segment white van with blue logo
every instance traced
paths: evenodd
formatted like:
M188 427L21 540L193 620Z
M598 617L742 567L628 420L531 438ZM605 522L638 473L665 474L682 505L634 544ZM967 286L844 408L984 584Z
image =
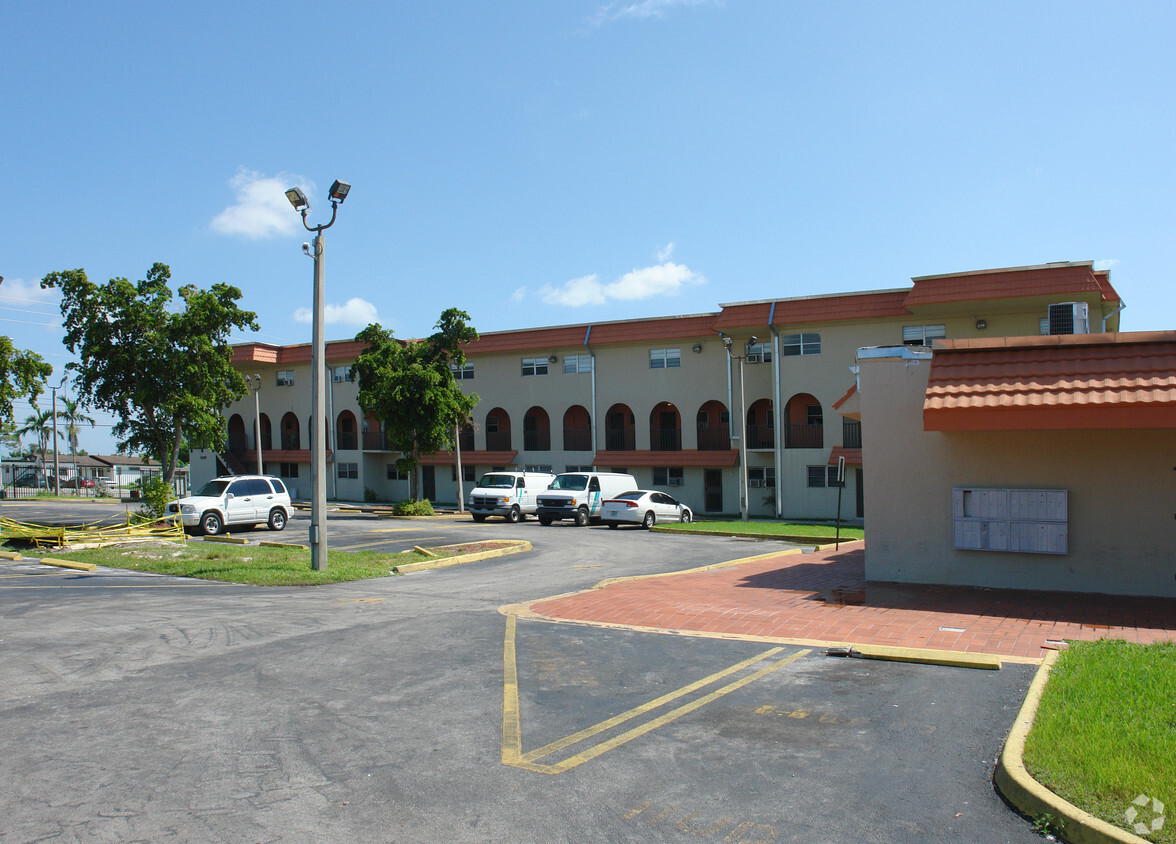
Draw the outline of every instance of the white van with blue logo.
M536 513L536 497L557 477L549 473L502 471L488 473L481 478L468 497L468 506L474 521L481 522L491 515L504 517L508 521L516 523Z
M570 519L578 526L585 526L591 521L599 521L598 514L603 501L628 491L639 489L636 480L629 474L603 472L571 472L557 475L549 488L538 496L537 516L541 524L545 526L562 519Z

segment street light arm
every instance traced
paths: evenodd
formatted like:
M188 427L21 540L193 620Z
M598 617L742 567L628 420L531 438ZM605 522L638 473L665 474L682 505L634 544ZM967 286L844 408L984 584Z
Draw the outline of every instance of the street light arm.
M320 233L324 230L331 227L335 221L337 215L338 205L338 201L331 201L332 213L330 221L325 224L321 224L313 227L307 223L307 214L310 208L303 208L301 211L302 221L305 229L311 232Z

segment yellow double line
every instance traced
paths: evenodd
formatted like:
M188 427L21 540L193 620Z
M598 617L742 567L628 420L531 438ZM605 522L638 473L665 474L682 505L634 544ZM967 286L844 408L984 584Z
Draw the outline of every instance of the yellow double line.
M502 748L502 764L549 774L563 773L687 714L768 674L809 654L811 649L800 650L712 691L553 764L543 764L538 761L569 747L648 713L771 658L782 652L784 648L773 648L590 727L531 751L523 753L515 643L517 618L508 615L504 648L504 682Z

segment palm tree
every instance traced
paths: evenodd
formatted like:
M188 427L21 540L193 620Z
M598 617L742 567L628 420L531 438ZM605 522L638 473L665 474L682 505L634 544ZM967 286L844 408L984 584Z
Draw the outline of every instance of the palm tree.
M65 424L65 436L68 442L71 456L74 467L74 474L77 475L76 457L78 449L80 427L87 422L93 428L96 420L80 411L78 399L63 398L64 410L58 412L58 416Z
M26 418L24 426L15 431L18 436L32 435L36 437L43 471L46 464L46 453L51 447L54 436L54 412L50 409L42 411L37 404L33 404L34 412Z

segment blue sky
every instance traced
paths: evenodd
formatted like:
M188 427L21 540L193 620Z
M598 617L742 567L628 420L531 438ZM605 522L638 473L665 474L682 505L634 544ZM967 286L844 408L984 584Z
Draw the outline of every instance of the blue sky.
M1168 2L794 3L777 0L593 0L420 3L59 3L16 3L5 14L2 156L4 238L0 254L0 321L19 347L36 349L60 371L66 361L55 295L42 295L37 282L50 271L84 267L93 281L142 277L154 261L168 263L177 284L234 283L260 321L259 341L309 342L312 266L299 247L309 237L281 191L301 184L313 199L312 224L330 219L325 191L336 177L354 186L326 240L328 339L343 339L376 320L403 337L427 335L445 307L463 307L481 331L715 310L723 302L905 286L912 276L1063 260L1098 261L1126 301L1123 330L1176 329L1168 260L1176 216L1175 6ZM81 441L92 452L113 451L106 418Z

